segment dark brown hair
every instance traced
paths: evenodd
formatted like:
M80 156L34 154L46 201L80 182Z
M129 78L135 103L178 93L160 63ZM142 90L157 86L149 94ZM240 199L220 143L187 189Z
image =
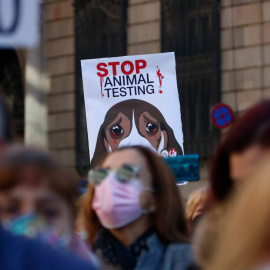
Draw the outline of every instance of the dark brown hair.
M250 146L257 144L263 147L270 147L270 100L266 100L259 103L250 109L237 120L224 137L218 146L213 156L210 168L210 181L213 200L220 201L226 199L233 187L233 181L230 176L230 170L229 157L231 153L240 153Z
M9 190L19 185L40 186L44 186L51 190L63 198L68 205L74 219L77 213L76 208L76 204L78 197L76 177L74 173L63 166L56 161L45 152L32 148L28 148L21 146L12 146L7 148L6 152L1 160L0 169L0 191L4 191Z
M156 211L152 214L154 227L160 239L165 243L179 243L188 241L186 223L185 224L184 210L182 204L181 197L176 186L176 180L171 170L162 160L157 154L142 146L134 146L128 147L119 148L113 152L129 149L134 149L144 156L147 161L153 180L153 186L155 190L156 207ZM99 229L102 227L95 212L92 208L92 204L94 192L93 186L89 185L85 200L83 205L87 232L88 234L88 240L92 245Z

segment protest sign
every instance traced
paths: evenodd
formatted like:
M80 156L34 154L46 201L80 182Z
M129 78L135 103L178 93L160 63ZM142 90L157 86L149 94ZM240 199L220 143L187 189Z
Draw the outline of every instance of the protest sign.
M81 60L85 103L91 165L95 166L108 153L122 146L131 145L144 145L165 156L174 156L183 154L183 138L179 98L178 94L176 77L175 60L174 53L160 53L162 54L141 55L85 60Z

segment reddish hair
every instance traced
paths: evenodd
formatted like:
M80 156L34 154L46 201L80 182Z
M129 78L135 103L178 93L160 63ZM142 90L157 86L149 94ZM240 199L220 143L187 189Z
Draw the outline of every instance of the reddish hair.
M270 147L270 100L266 100L259 103L250 109L237 120L224 137L218 146L214 154L210 167L210 181L213 200L220 201L226 199L233 187L233 181L230 175L229 155L233 153L240 153L250 146L257 144L263 147Z
M145 147L139 146L133 146L131 147L127 147L119 148L113 152L129 149L134 149L144 156L147 161L153 180L153 186L155 190L156 206L156 211L152 214L154 228L163 243L175 243L188 242L187 230L181 198L177 188L176 187L176 181L172 172L166 164L162 160L160 157ZM98 231L102 226L95 212L92 208L92 204L94 192L94 186L89 185L83 206L85 218L86 228L88 235L88 241L93 245Z

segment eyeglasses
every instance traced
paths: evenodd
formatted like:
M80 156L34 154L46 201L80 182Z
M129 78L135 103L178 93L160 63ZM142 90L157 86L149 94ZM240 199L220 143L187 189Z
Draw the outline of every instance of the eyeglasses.
M115 176L119 182L124 183L128 182L137 175L140 170L140 166L124 164L119 168L117 170L113 170L104 168L97 168L89 171L89 175L88 173L90 183L94 186L96 186L100 184L111 172L114 172Z

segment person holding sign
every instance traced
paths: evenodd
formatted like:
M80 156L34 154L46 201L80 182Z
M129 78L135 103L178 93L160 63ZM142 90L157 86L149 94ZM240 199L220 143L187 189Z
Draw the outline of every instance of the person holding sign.
M175 185L175 179L172 172L156 153L142 146L130 146L117 149L107 156L100 166L90 171L89 176L90 184L83 204L88 239L100 261L102 266L106 269L122 269L126 270L133 269L163 269L186 269L191 264L192 256L191 246L188 242L188 235L180 196Z

